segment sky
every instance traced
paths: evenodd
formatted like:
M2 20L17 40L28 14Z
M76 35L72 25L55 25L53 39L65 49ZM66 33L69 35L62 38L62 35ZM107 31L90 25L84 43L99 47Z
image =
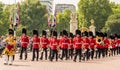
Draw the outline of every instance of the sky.
M56 3L57 5L58 3L63 4L74 4L77 8L77 5L79 1L80 0L54 0L54 7ZM18 2L23 1L25 0L0 0L1 1L6 4L11 4L16 2L14 1ZM109 0L115 2L120 4L120 0Z

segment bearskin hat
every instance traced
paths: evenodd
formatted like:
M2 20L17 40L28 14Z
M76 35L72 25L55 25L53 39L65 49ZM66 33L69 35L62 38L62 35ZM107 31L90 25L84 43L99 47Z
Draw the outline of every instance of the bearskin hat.
M44 29L42 32L42 35L47 35L47 33Z
M8 30L9 34L15 35L14 34L14 30L12 29L10 29Z
M77 35L81 35L81 31L77 29L75 33L77 34L75 35L79 34Z
M68 36L68 34L66 30L63 30L62 34L63 32L63 36L64 35Z
M33 30L33 35L37 35L38 37L38 31L37 30Z
M58 35L56 31L55 32L54 30L52 35L57 37Z
M27 31L24 27L22 30L22 34L26 34L27 32Z
M89 36L93 36L93 32L91 31L89 31Z

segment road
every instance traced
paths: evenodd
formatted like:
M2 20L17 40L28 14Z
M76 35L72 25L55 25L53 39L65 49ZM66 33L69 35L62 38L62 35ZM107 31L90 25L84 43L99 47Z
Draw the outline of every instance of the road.
M41 62L41 60L37 61L31 61L31 53L28 54L29 56L27 60L19 60L18 54L16 54L16 58L12 66L6 65L3 64L3 58L0 58L0 70L120 70L120 55L118 55L111 57L104 58L91 60L90 61L74 62L71 60L69 60L65 61L67 60L61 61L60 59L57 63L56 61L51 62L47 60L46 62L46 60L42 60Z

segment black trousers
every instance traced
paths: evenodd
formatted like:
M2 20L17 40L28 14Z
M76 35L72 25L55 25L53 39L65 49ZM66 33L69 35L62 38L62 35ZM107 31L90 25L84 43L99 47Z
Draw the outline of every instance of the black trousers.
M20 55L20 59L24 58L23 57L23 53L25 52L25 61L27 58L27 48L25 47L26 48L22 47L21 50Z
M62 49L62 54L61 58L63 61L64 56L65 57L67 61L68 57L68 49Z
M117 55L120 54L120 46L118 46L116 47Z
M90 54L92 60L94 57L94 53L95 51L93 47L91 50L91 56Z
M38 62L39 54L39 48L33 48L33 52L32 61L34 61L35 57ZM35 55L35 53L36 53L36 54Z
M89 60L90 56L90 49L87 49L86 54L85 52L86 60Z
M45 60L47 60L47 48L43 48L43 50L42 50L40 59L42 60L43 58L43 54L45 51Z
M119 53L120 55L120 45L118 48Z
M74 49L72 48L70 49L69 50L69 58L73 59L71 58L73 58L73 53Z
M75 53L74 60L75 62L77 58L78 55L79 57L79 61L81 61L82 51L82 49L75 49Z
M56 62L58 59L58 51L56 50L52 50L51 48L51 57L50 61L52 61L56 55Z
M116 48L113 48L111 49L112 55L113 56L117 55L116 54Z
M49 59L51 59L51 56L52 52L51 48L49 48Z
M109 56L108 55L108 48L105 48L104 51L105 57Z

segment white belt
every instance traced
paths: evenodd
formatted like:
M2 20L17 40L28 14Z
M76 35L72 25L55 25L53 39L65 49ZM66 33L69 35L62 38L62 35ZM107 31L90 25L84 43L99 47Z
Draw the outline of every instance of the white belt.
M52 45L56 45L58 44L54 44Z
M74 43L77 44L82 44L80 43Z
M41 43L44 44L48 44L46 43Z
M64 44L69 44L67 43L61 43Z
M35 44L40 44L38 43L32 43Z
M24 43L29 43L27 42L21 42Z

